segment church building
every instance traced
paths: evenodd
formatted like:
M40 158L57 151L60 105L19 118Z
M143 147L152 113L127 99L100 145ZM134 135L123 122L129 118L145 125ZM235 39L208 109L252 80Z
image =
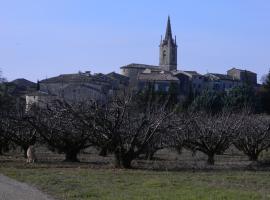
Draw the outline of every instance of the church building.
M176 36L175 39L172 36L172 31L171 26L170 17L168 17L166 31L164 39L161 38L160 44L159 46L160 50L159 57L159 66L142 64L136 64L134 63L121 67L122 73L125 76L129 77L130 82L130 86L137 88L140 90L148 86L150 82L153 84L156 91L168 92L171 85L173 84L179 88L180 81L174 74L177 70L177 49Z
M233 68L225 74L209 73L204 75L200 74L195 71L189 71L179 70L177 67L177 48L176 35L173 39L170 17L168 17L166 30L164 39L161 37L159 48L159 65L154 65L138 64L134 63L124 66L120 67L123 75L129 78L129 86L137 89L142 90L150 85L151 83L154 87L155 91L162 92L168 92L170 87L173 85L177 90L177 94L181 96L185 96L192 92L198 94L207 89L219 91L226 91L234 87L239 86L247 82L247 81L255 87L257 86L257 74L249 71Z

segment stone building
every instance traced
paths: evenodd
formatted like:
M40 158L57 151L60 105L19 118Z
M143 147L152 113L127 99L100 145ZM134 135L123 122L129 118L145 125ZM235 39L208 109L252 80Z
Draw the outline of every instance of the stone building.
M158 69L145 69L143 72L138 75L138 86L139 90L147 89L150 85L153 86L154 90L154 91L159 92L165 92L165 93L169 92L170 88L170 87L174 86L174 88L178 88L180 84L180 83L179 79L172 74L172 72Z
M125 76L129 78L130 82L129 86L137 88L139 90L141 90L151 83L155 84L155 90L158 91L164 92L168 91L168 86L172 83L177 85L178 91L178 96L187 96L191 92L198 94L207 89L218 91L227 91L232 88L243 84L248 83L254 86L258 85L257 84L257 76L255 73L245 70L238 69L234 68L230 70L225 74L209 73L205 75L200 74L195 71L189 71L179 70L177 67L177 47L176 36L174 40L172 36L172 31L170 17L168 17L165 35L163 40L161 36L161 41L159 47L159 66L155 65L137 64L134 63L121 67L122 73Z
M45 107L47 104L52 102L57 99L57 96L52 94L49 94L45 92L40 91L36 91L31 93L30 93L25 96L26 104L26 111L28 111L30 110L32 105L34 104L39 107Z
M257 74L253 72L245 70L233 68L227 71L227 75L231 77L235 80L241 81L241 82L255 86L257 85Z
M180 83L180 89L179 93L184 96L189 94L191 92L195 93L199 93L205 89L206 85L206 77L202 75L195 71L184 71L178 70L180 71L174 71L173 74L179 79Z
M26 100L27 108L28 110L33 103L38 104L41 106L47 103L56 99L63 99L69 102L81 102L89 100L103 101L110 95L112 95L115 91L120 90L125 87L127 87L129 81L127 77L117 73L113 72L105 75L100 73L92 75L89 71L84 73L81 72L73 74L65 74L43 80L39 82L39 91L32 93L26 95Z
M227 91L237 86L239 86L243 84L240 80L235 79L229 75L220 74L214 73L209 73L204 76L208 79L207 80L205 84L205 88L211 90L218 91L222 92Z
M122 75L123 75L129 78L129 85L132 87L136 87L138 82L138 78L139 74L143 72L146 69L159 69L159 66L157 66L141 64L132 63L132 64L127 65L120 68L122 71Z

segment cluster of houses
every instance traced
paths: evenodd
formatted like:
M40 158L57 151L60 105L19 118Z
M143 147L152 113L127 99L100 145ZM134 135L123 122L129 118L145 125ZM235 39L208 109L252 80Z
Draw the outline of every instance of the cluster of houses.
M257 88L257 74L253 72L241 69L233 68L227 71L227 74L208 73L204 75L200 74L195 71L186 71L177 69L177 46L176 37L173 39L171 29L170 18L168 18L166 33L164 39L161 39L160 45L159 66L140 64L133 63L125 66L120 67L122 73L120 74L114 72L107 74L93 74L89 71L72 74L65 74L43 80L38 83L38 90L26 95L26 104L28 109L33 103L38 104L50 101L57 98L61 98L70 101L83 101L89 99L101 100L112 94L116 91L129 87L131 87L139 91L143 90L151 84L156 92L168 92L171 86L174 85L178 95L184 97L191 93L189 92L200 93L204 90L226 91L241 85L248 84Z
M249 71L235 68L228 70L226 74L208 73L204 75L200 74L195 71L184 71L180 70L166 71L161 68L153 66L142 65L138 64L130 64L122 67L122 74L130 78L130 85L141 90L145 88L150 83L152 83L155 91L168 92L171 85L173 84L177 85L179 95L187 95L191 92L197 93L201 93L205 89L223 92L240 85L247 84L257 87L257 74Z

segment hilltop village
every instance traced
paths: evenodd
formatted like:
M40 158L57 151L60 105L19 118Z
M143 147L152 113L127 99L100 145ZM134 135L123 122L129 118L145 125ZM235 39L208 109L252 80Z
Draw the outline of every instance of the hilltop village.
M82 101L89 99L101 100L112 94L116 91L129 87L139 91L143 90L151 84L155 92L169 92L170 87L174 86L176 92L178 97L184 98L191 93L199 94L206 89L217 91L227 91L237 86L248 84L255 87L258 87L257 80L257 74L253 72L244 69L234 68L228 69L227 74L209 73L203 75L198 73L199 72L178 69L177 64L177 46L176 35L173 39L170 18L169 16L168 18L165 37L161 39L159 47L160 51L159 56L159 65L156 66L152 65L132 63L121 67L121 74L113 72L106 74L97 73L93 74L89 71L72 74L63 74L58 76L45 79L38 82L37 90L26 93L26 105L28 106L34 103L45 102L58 98L67 100L68 101Z

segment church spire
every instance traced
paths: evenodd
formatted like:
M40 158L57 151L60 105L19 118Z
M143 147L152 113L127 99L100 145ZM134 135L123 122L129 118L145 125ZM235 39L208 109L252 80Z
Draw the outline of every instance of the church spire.
M170 20L170 16L168 16L167 25L166 29L165 40L167 40L171 39L172 41L172 33Z
M172 33L170 20L170 16L168 16L167 26L166 28L166 32L164 40L161 39L161 42L159 46L160 48L160 60L159 64L162 69L168 71L178 70L177 69L177 50L176 37L175 40L172 38Z

